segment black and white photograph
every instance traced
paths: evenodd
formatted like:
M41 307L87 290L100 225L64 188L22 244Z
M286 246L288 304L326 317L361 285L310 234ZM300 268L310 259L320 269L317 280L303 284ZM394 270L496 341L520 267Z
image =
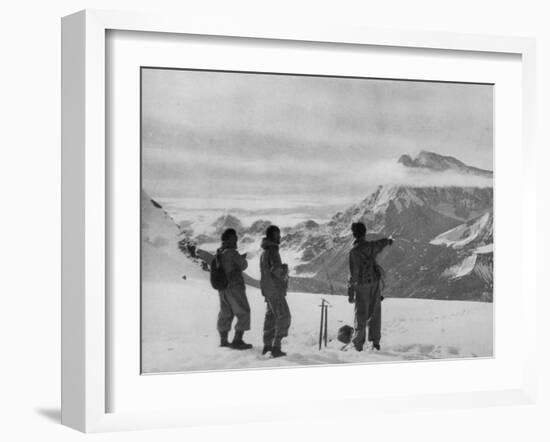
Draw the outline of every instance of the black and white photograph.
M155 67L141 67L141 372L145 374L362 363L401 362L493 357L494 332L493 259L493 151L494 85L486 84L253 72L214 71Z
M550 31L547 2L396 0L391 2L280 0L275 4L250 0L161 1L89 0L85 2L21 0L3 3L0 31L5 63L1 71L3 121L2 136L2 353L0 442L152 442L302 442L478 442L550 442L550 331L548 286L550 203Z

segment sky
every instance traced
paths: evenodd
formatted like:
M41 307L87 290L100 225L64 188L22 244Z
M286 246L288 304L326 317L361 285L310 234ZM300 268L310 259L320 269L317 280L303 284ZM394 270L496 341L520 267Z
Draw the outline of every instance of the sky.
M361 198L371 186L407 181L407 177L397 160L402 154L417 154L421 149L453 156L469 165L492 170L493 158L493 87L488 85L284 75L153 69L142 69L142 175L144 188L153 196L159 198L289 198L339 200ZM457 177L443 177L452 185Z

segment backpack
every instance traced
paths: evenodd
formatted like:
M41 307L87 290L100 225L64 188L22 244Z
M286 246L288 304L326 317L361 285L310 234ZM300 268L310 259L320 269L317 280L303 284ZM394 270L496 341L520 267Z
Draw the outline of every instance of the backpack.
M337 337L338 341L339 341L345 344L349 344L351 342L354 331L354 328L348 325L344 325L338 329Z
M219 291L224 290L228 287L228 280L224 270L221 264L221 253L218 252L212 260L210 267L210 281L211 285L214 289Z

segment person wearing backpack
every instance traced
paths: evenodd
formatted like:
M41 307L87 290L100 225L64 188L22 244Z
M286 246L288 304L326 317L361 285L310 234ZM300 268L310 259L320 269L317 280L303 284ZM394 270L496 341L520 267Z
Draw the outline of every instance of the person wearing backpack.
M376 261L377 255L387 246L393 244L393 239L387 238L371 241L366 241L366 226L361 222L355 222L351 227L354 238L353 246L349 254L349 262L350 274L348 290L349 303L355 303L355 324L352 342L357 351L362 351L366 340L366 329L368 324L368 339L376 350L380 350L381 328L381 286L383 271Z
M237 250L238 235L234 229L229 228L225 230L221 236L222 243L215 256L211 266L211 280L213 287L219 290L220 308L217 321L217 328L220 335L220 346L240 350L246 350L252 348L251 344L244 342L243 337L245 331L250 330L250 308L246 294L243 272L248 266L245 254L240 254ZM233 341L229 342L228 337L234 317L237 317ZM220 270L224 271L221 277L216 274Z
M289 276L288 265L282 263L279 251L279 246L281 239L280 230L277 226L271 225L267 229L261 245L263 250L260 259L261 282L260 280L261 291L266 303L266 311L263 330L263 337L264 347L262 353L264 355L270 352L272 357L276 358L286 356L286 353L281 350L281 342L283 338L287 336L291 321L291 316L286 297Z

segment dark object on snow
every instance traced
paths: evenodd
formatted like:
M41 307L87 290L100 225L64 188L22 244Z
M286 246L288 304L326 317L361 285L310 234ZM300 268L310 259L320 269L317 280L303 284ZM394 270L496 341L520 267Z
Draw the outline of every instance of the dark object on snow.
M154 200L152 199L150 199L151 203L157 208L162 209L162 206Z
M210 280L211 284L214 289L219 291L224 290L228 287L228 279L221 265L221 256L218 252L211 263L210 270Z
M350 326L349 325L345 325L341 327L340 327L338 331L337 338L341 343L347 344L351 342L352 337L354 329Z

